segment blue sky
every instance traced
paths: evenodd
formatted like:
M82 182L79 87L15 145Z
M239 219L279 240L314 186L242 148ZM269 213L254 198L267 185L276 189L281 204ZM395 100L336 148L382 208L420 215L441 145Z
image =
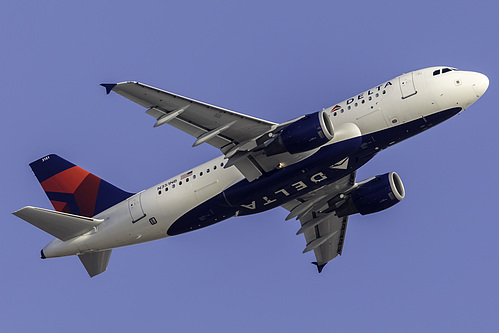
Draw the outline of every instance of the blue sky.
M496 91L499 52L495 35L499 28L496 13L499 6L493 2L447 1L341 1L209 1L156 2L150 1L89 1L78 3L35 1L4 3L0 16L2 32L1 91L2 189L0 259L0 321L5 332L169 330L179 332L205 331L228 332L312 331L373 332L443 332L495 331L499 325L498 269L499 249L496 210L499 160L496 153L497 135ZM421 135L386 150L359 171L359 180L394 170L402 177L407 193L404 202L382 213L350 218L343 255L329 264L320 276L311 264L314 255L301 253L306 241L295 235L299 222L283 220L288 214L281 208L255 216L232 219L192 233L113 251L108 271L90 280L77 257L39 260L39 250L53 238L10 214L25 205L52 208L27 164L47 154L56 153L128 191L140 191L218 155L219 151L208 145L191 148L193 138L168 126L152 128L154 122L141 107L117 95L106 96L100 83L136 80L206 102L262 118L280 122L327 107L401 74L433 65L447 65L487 74L491 82L488 93L467 111Z

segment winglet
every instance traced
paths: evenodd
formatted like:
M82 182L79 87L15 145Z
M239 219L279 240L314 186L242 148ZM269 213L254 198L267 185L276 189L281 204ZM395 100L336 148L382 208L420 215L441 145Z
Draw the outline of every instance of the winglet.
M318 262L312 262L312 264L316 265L319 273L321 273L324 267L327 263L326 263L319 265Z
M105 87L107 95L108 94L109 94L117 84L113 83L102 83L104 84L99 84L104 87Z

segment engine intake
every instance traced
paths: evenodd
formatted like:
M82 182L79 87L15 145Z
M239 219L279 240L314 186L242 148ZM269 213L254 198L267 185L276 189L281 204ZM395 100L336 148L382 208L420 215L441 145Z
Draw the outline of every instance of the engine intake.
M334 137L334 128L330 118L324 110L308 115L288 125L276 136L268 143L264 149L267 156L277 155L278 154L287 152L293 154L304 152L320 147L329 141Z
M343 217L357 213L365 215L381 211L386 209L400 202L405 196L405 190L400 177L394 172L390 172L376 177L370 181L361 185L353 191L345 203L336 210L336 216Z

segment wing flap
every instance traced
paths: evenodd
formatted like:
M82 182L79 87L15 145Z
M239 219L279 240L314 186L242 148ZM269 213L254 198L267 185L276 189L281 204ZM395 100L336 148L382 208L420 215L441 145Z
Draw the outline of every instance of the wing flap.
M355 171L335 182L303 196L284 205L284 208L290 211L289 218L297 216L301 223L301 227L296 234L304 234L306 241L306 246L302 253L305 253L313 250L316 258L315 264L320 272L329 261L342 254L343 246L347 227L348 217L336 217L335 208L346 198L344 194L349 192L355 185Z
M335 258L339 255L341 255L342 251L348 218L339 218L335 216L331 216L326 220L317 226L318 231L311 239L319 235L323 237L322 235L333 235L329 238L319 247L313 250L317 261L320 265L324 265L331 260Z
M316 250L318 248L327 241L338 233L338 230L335 231L328 234L326 234L314 239L314 240L309 243L303 251L303 253L306 253L312 250Z
M65 241L81 235L91 230L100 224L104 220L100 220L72 214L44 209L35 207L27 206L13 213L16 216L46 232L63 241Z

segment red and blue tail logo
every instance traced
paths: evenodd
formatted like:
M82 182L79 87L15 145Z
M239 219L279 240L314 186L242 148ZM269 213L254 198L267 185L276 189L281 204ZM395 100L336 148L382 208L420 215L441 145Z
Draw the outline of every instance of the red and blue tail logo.
M45 157L30 164L31 167L46 194L50 200L55 210L88 217L92 217L112 206L128 198L133 194L124 191L64 159L56 155L52 154Z

